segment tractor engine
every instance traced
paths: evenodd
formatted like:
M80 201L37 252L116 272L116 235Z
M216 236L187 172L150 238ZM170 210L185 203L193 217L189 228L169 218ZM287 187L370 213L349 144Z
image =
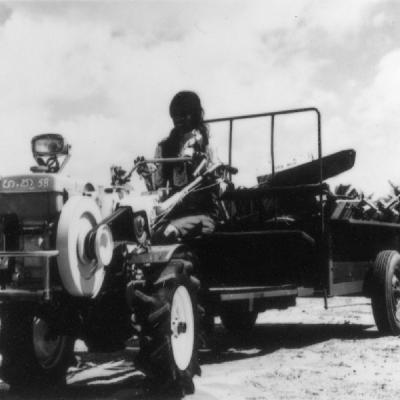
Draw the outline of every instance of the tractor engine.
M62 207L68 196L68 188L60 182L60 178L46 174L31 175L8 176L0 180L0 225L3 251L16 251L27 252L52 249L55 245L57 224L57 219ZM8 269L8 276L13 286L41 286L43 282L44 259L35 257L17 257L13 260L8 261L15 265L2 265L3 271Z
M98 192L92 184L82 183L59 174L69 157L69 145L65 143L62 136L55 134L44 134L32 138L32 148L34 157L38 165L31 168L33 173L3 177L0 181L0 251L3 252L0 265L0 287L9 286L14 289L32 291L57 287L66 289L69 294L86 297L96 297L103 282L104 274L103 266L112 258L113 245L111 233L106 226L97 227L102 218L98 203ZM92 253L102 261L87 260L85 242L87 234L95 227L99 228L92 245Z

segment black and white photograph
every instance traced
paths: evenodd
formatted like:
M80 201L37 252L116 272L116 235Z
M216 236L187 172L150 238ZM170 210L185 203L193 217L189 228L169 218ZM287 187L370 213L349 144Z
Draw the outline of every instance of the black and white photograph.
M24 0L0 0L0 398L7 400L304 400L393 400L400 393L400 30L400 3L394 0Z

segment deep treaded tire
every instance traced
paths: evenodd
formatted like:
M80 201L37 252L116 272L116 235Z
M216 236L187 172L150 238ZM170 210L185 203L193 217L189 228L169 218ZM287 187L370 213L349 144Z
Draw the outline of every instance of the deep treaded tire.
M0 352L3 356L0 370L0 378L14 388L32 386L58 385L65 382L67 369L73 362L73 348L74 342L72 338L65 336L59 336L52 332L44 319L36 315L34 304L18 303L16 304L2 304L0 318Z
M371 301L374 318L379 331L383 334L392 335L400 335L400 254L396 251L390 250L386 250L379 253L375 261L371 278Z
M151 294L147 294L151 300L142 324L143 330L140 340L140 350L137 360L138 367L144 371L151 385L151 389L160 391L164 393L169 392L180 395L190 394L194 392L193 376L200 373L200 369L197 356L198 328L196 285L189 275L184 270L182 273L174 274L167 280L154 286ZM187 264L189 260L173 258L169 265Z
M222 309L220 317L223 325L226 330L232 333L248 332L253 329L257 319L258 313L255 311L252 312L247 310L236 309L236 310L232 307Z

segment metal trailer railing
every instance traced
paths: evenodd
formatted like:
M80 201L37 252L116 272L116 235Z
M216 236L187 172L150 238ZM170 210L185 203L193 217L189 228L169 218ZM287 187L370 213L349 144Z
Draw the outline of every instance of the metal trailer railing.
M323 177L322 143L321 132L321 114L318 108L312 107L300 108L261 113L240 115L204 120L208 124L227 122L229 123L228 152L228 163L230 167L232 163L233 131L234 121L258 118L271 118L269 131L270 135L270 146L269 150L270 152L272 169L271 170L273 177L275 174L275 120L276 116L302 113L313 112L317 115L317 133L318 149L319 171L319 183L321 188L320 192L321 216L321 232L325 233L325 223L323 201L323 189L322 185Z

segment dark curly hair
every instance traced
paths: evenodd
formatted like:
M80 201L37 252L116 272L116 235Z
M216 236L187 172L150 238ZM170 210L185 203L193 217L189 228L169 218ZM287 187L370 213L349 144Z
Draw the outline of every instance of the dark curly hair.
M209 142L208 128L204 122L203 117L204 117L204 113L199 96L194 91L179 91L173 98L169 107L169 112L172 119L176 116L183 117L189 115L191 116L191 128L199 131L203 138L202 143L203 147L202 151L204 151ZM174 127L170 132L168 138L161 142L162 152L162 158L176 157L179 151L180 137L180 128ZM166 180L170 175L173 165L167 164L164 169L164 173Z

